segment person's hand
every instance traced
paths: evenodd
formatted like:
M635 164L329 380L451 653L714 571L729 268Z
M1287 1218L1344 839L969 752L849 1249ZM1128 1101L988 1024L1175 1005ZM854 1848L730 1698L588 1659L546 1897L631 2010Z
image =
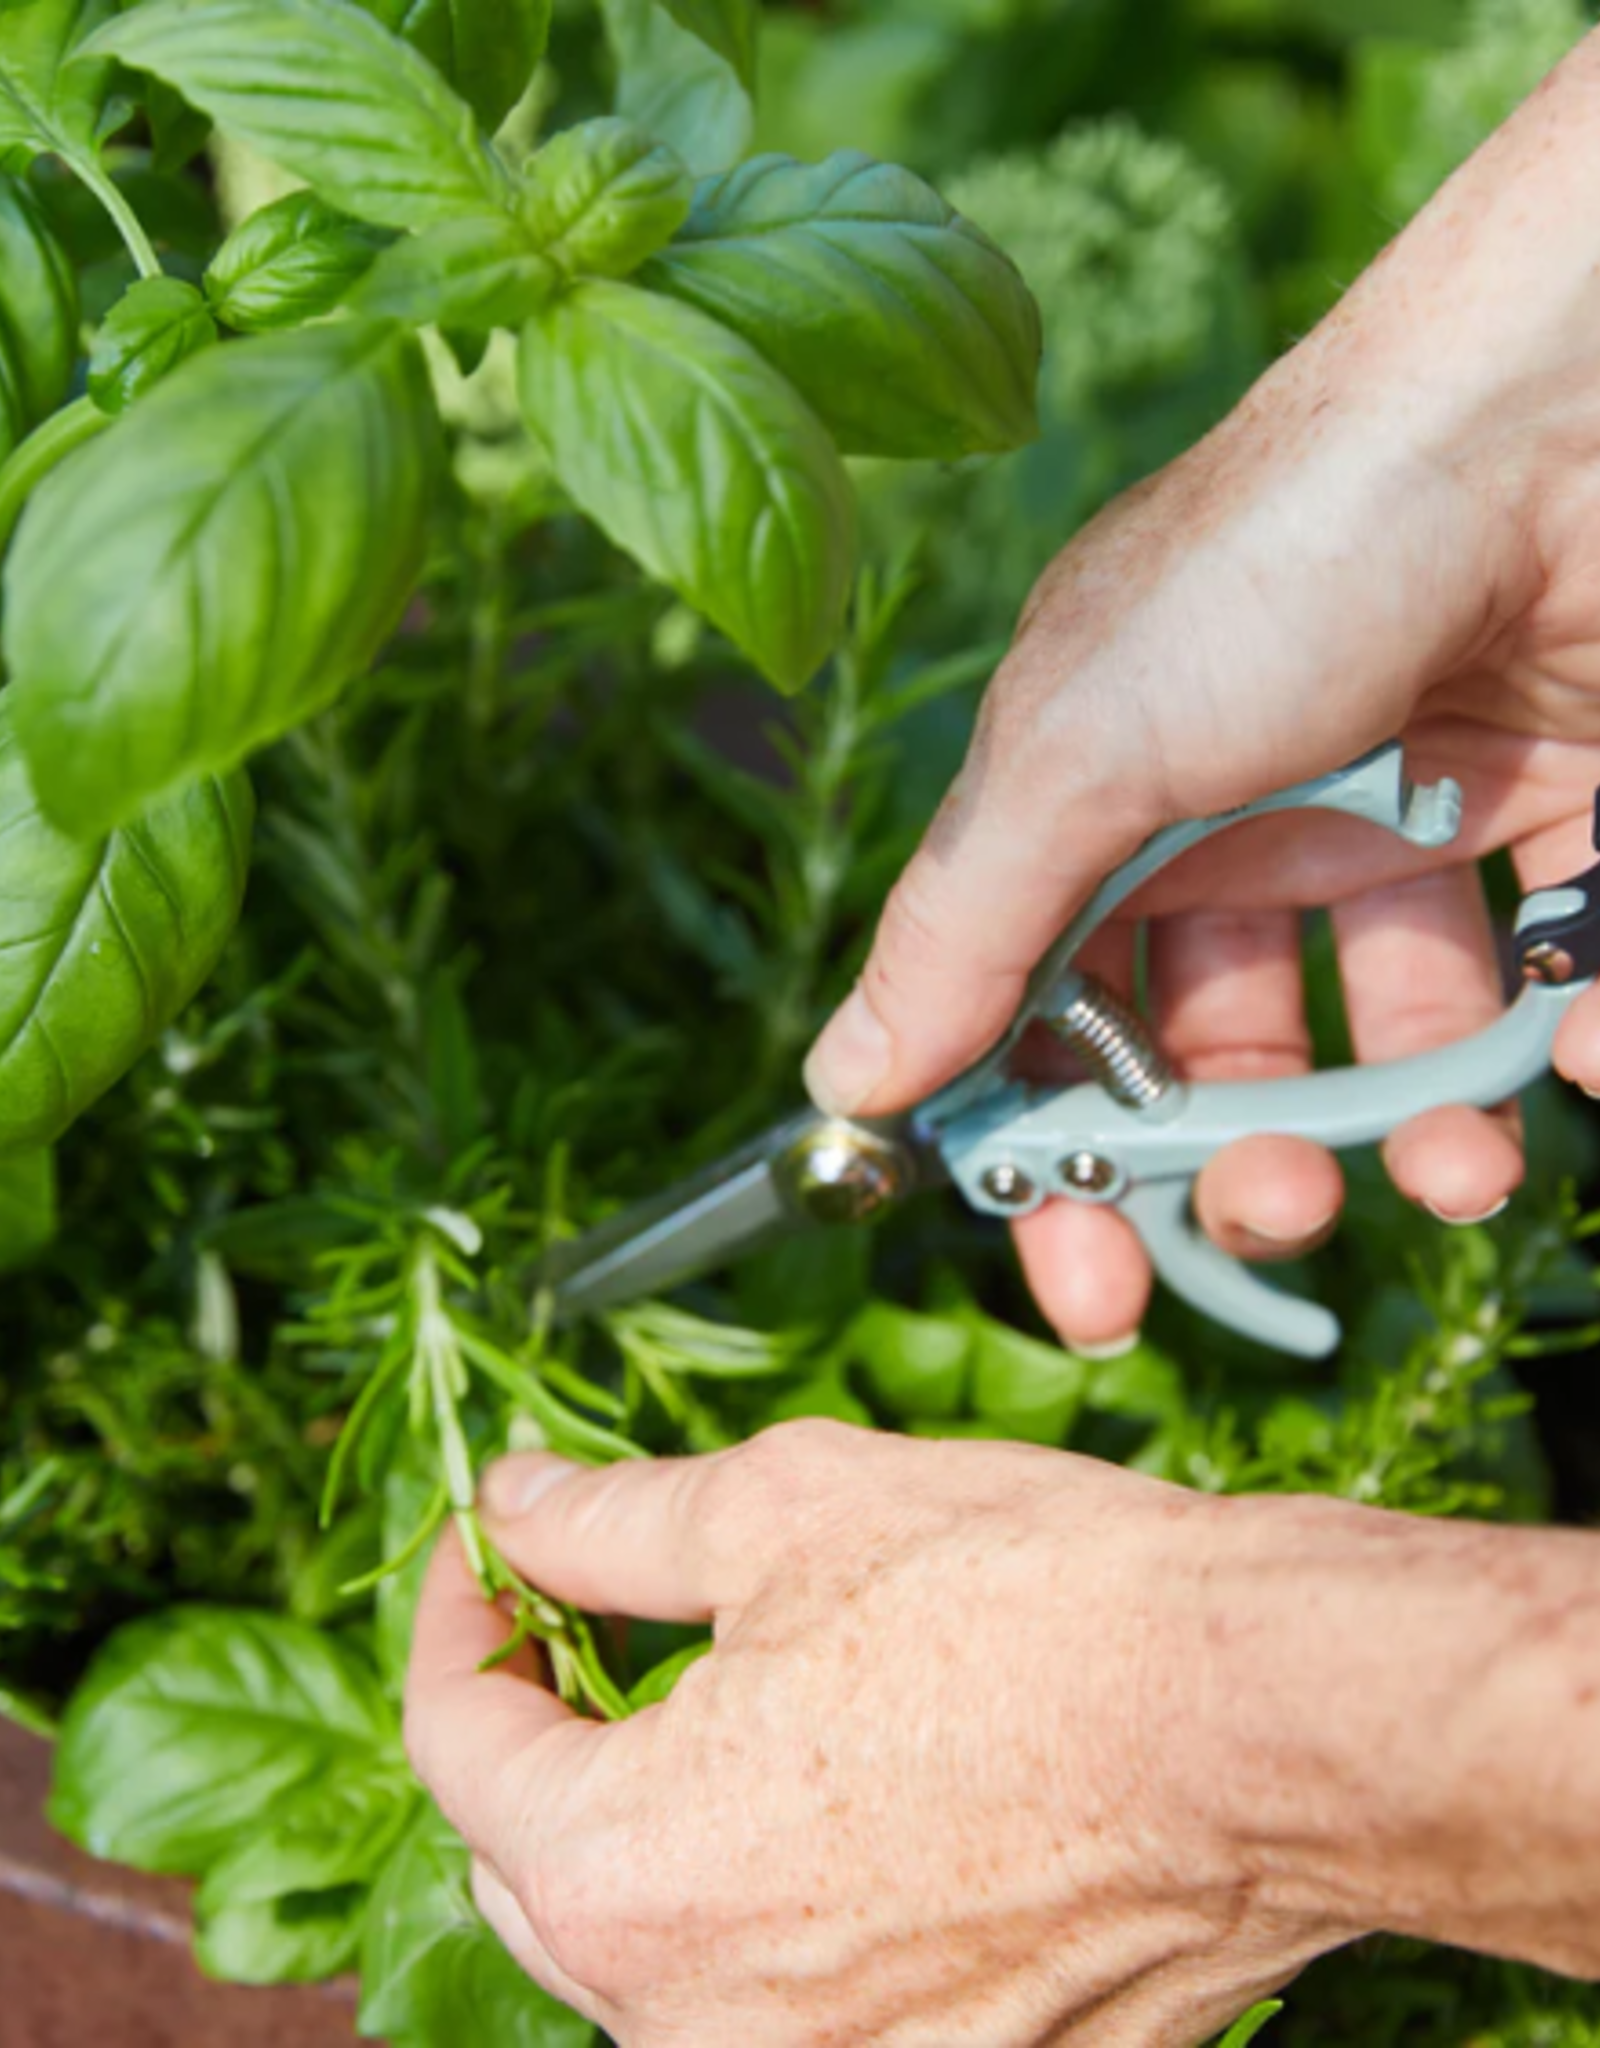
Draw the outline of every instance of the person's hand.
M806 1422L713 1457L583 1472L548 1457L512 1458L489 1475L486 1526L511 1563L550 1593L597 1610L715 1624L715 1647L665 1703L611 1728L575 1718L526 1670L479 1671L507 1625L481 1598L453 1536L438 1549L421 1602L407 1702L407 1742L418 1772L473 1849L479 1904L526 1970L629 2048L1190 2048L1327 1948L1377 1926L1467 1942L1567 1970L1600 1970L1596 1712L1600 1667L1592 1538L1432 1524L1322 1500L1217 1501L1065 1454L997 1445L937 1445Z
M1014 1014L1028 971L1099 879L1160 824L1229 807L1333 767L1402 732L1418 779L1456 776L1466 792L1466 830L1450 853L1426 858L1368 827L1300 818L1247 827L1195 854L1132 906L1153 918L1149 960L1156 1031L1182 1071L1205 1080L1303 1071L1309 1052L1300 981L1298 910L1331 904L1354 1045L1366 1061L1418 1053L1482 1027L1502 1008L1500 977L1474 862L1508 844L1527 888L1586 868L1600 745L1600 238L1590 200L1600 126L1600 39L1592 37L1213 436L1094 523L1050 568L989 691L966 768L890 900L858 991L820 1039L807 1071L817 1102L839 1114L887 1113L919 1099L979 1056ZM1136 1237L1113 1211L1061 1202L1018 1227L1023 1260L1046 1313L1069 1343L1116 1348L1139 1324L1151 1279ZM1200 1218L1224 1248L1248 1257L1292 1256L1333 1227L1343 1191L1334 1159L1305 1142L1257 1138L1214 1161L1197 1189ZM1515 1118L1456 1109L1420 1118L1395 1133L1386 1160L1400 1189L1448 1220L1475 1220L1502 1205L1522 1174ZM1561 1071L1600 1089L1600 994L1569 1014L1556 1047ZM1127 979L1133 926L1125 922L1088 960L1113 983Z

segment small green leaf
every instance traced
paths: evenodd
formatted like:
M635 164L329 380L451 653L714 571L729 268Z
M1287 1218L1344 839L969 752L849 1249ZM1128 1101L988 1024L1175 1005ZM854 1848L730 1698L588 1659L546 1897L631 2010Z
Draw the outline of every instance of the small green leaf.
M765 155L701 186L685 228L648 264L641 281L701 309L744 336L795 384L850 453L945 459L1018 447L1036 434L1035 391L1041 348L1040 315L1020 275L1001 250L909 171L846 150L815 166Z
M34 1149L0 1158L0 1273L12 1272L33 1262L55 1239L57 1223L55 1157L49 1149Z
M686 1672L710 1653L714 1647L710 1640L691 1644L665 1659L643 1675L628 1693L628 1705L634 1713L661 1703L669 1698Z
M399 1571L388 1574L378 1585L376 1597L375 1645L381 1671L397 1695L403 1686L411 1649L415 1612L431 1553L423 1549ZM392 1557L401 1552L430 1511L438 1487L433 1473L420 1469L418 1447L412 1441L382 1475L381 1556Z
M79 45L102 24L116 18L117 0L29 0L29 4L0 11L0 149L17 148L31 154L50 151L74 162L93 159L99 125L114 71L109 61L84 61L78 57Z
M1057 1447L1064 1443L1083 1400L1089 1371L1084 1361L1056 1345L1042 1342L977 1313L972 1320L974 1339L971 1403L978 1413L1016 1439Z
M332 311L390 243L389 235L330 207L309 191L296 191L258 210L239 225L217 251L205 273L204 286L218 319L237 332L252 333L296 326Z
M124 1073L185 1005L208 975L235 924L243 896L252 810L249 786L242 777L197 783L101 842L69 838L41 816L12 728L13 692L0 697L0 827L6 854L0 869L0 1154L47 1145Z
M430 63L351 0L150 0L111 22L89 42L90 55L112 57L166 80L225 129L316 188L329 202L365 219L398 227L419 226L504 203L508 185L467 107Z
M880 1302L872 1302L854 1319L846 1340L847 1353L865 1368L874 1392L897 1417L941 1421L957 1415L965 1403L974 1340L971 1325L960 1319L920 1314Z
M1219 2044L1219 2048L1248 2048L1269 2021L1284 2010L1283 2001L1269 2000L1255 2005L1235 2023Z
M1124 1354L1092 1366L1085 1391L1085 1404L1093 1411L1139 1421L1164 1424L1182 1417L1186 1407L1182 1377L1174 1363L1143 1341Z
M747 91L755 91L758 10L754 0L660 0L677 24L708 46L728 64Z
M88 392L103 412L117 415L164 380L184 359L217 342L217 329L203 294L194 286L172 277L137 280L111 308L94 338L88 365Z
M490 132L497 128L523 95L545 50L550 28L551 0L360 0L370 12L428 58L472 108Z
M576 125L555 136L528 162L521 210L539 246L568 273L620 277L633 270L677 231L689 213L693 187L686 167L671 150L628 121L609 117Z
M684 28L659 0L602 0L602 11L618 69L616 112L665 142L696 175L723 170L744 156L754 127L751 94L731 64L699 36Z
M438 325L473 332L521 325L541 309L563 283L561 269L539 250L528 229L507 215L454 220L429 228L394 245L378 260L351 298L354 310L367 315L398 318L414 325Z
M26 508L6 564L4 638L16 723L42 805L65 829L90 834L135 814L150 797L191 776L230 764L323 706L368 663L400 617L422 562L427 515L441 466L439 421L416 340L387 323L343 322L210 350L190 360L105 436L80 450L43 483Z
M258 1613L178 1606L119 1630L98 1654L69 1706L56 1755L49 1813L53 1824L94 1854L155 1871L201 1876L280 1800L324 1774L397 1754L397 1733L370 1666L343 1642L291 1621Z
M852 1390L841 1367L835 1363L827 1370L784 1392L761 1417L763 1426L804 1418L828 1418L861 1427L874 1427L874 1418L869 1408Z
M482 1920L471 1898L468 1851L432 1806L425 1808L389 1862L371 1897L362 1945L360 2031L365 2038L400 2039L410 2048L461 2048L468 2043L493 2044L493 2048L590 2048L595 2036L591 2024L558 2003L523 1972Z
M774 1331L753 1329L722 1323L662 1304L648 1303L615 1311L607 1317L608 1326L624 1352L637 1351L647 1354L657 1368L668 1373L722 1379L753 1379L770 1377L791 1370L811 1342L804 1331Z
M75 273L28 187L16 178L0 174L0 459L67 398L78 355L79 304Z
M194 1944L196 1961L205 1973L220 1982L257 1986L324 1981L350 1968L358 1957L369 1897L366 1887L353 1886L249 1902L223 1902L197 1925Z
M815 673L839 634L854 557L854 503L839 457L814 414L749 346L698 312L615 282L583 283L548 306L522 335L519 382L524 412L566 491L612 538L725 631L782 689L798 689Z

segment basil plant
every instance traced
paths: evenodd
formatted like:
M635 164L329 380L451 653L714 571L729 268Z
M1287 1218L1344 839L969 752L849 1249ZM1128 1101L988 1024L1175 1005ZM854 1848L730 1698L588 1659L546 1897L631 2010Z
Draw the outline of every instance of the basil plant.
M550 0L5 0L0 18L0 532L5 538L0 756L0 1174L23 1189L43 1186L47 1147L166 1027L214 966L242 901L252 824L247 757L331 703L402 627L429 552L430 516L453 484L429 350L473 367L498 329L513 337L520 412L560 491L651 576L670 586L783 691L800 689L825 661L841 630L855 557L850 455L946 460L1013 447L1031 436L1040 326L1033 302L1008 258L912 173L847 151L814 165L772 155L737 161L748 138L756 21L748 0L606 0L619 112L539 133ZM141 220L129 134L198 183L213 126L218 149L243 147L284 173L282 195L242 217L204 262L164 268L156 224ZM96 318L84 364L79 280L38 196L68 180L105 210L134 276Z

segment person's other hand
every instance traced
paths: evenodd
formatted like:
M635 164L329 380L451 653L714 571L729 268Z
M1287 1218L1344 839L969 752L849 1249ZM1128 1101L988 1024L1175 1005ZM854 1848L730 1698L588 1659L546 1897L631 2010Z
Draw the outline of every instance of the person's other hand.
M588 1609L715 1625L715 1646L664 1703L610 1728L574 1717L527 1671L479 1671L507 1624L480 1596L453 1535L440 1546L421 1601L407 1701L407 1742L419 1774L474 1850L476 1894L492 1925L530 1974L630 2048L1190 2048L1323 1950L1377 1926L1467 1941L1562 1968L1598 1968L1592 1705L1599 1679L1592 1539L1424 1523L1325 1500L1217 1501L1063 1453L1007 1446L913 1442L815 1422L791 1425L718 1456L585 1472L540 1455L506 1461L485 1487L488 1533L525 1578Z
M1365 1061L1420 1053L1486 1025L1503 1001L1476 858L1508 844L1527 888L1586 868L1600 748L1600 274L1589 194L1600 105L1600 40L1593 36L1214 435L1089 527L1043 577L988 696L963 774L890 900L858 990L822 1036L807 1069L817 1102L841 1114L886 1113L918 1100L978 1057L1012 1017L1029 971L1094 884L1164 822L1223 809L1329 769L1402 732L1418 779L1456 776L1466 796L1463 838L1444 855L1423 856L1369 827L1301 817L1246 827L1188 858L1131 907L1149 918L1153 1022L1180 1071L1204 1080L1302 1072L1310 1054L1300 978L1299 910L1331 904L1353 1043ZM1137 1328L1151 1283L1142 1247L1115 1211L1060 1202L1018 1227L1022 1258L1045 1311L1067 1342L1114 1348ZM1291 1257L1333 1228L1343 1188L1334 1158L1303 1141L1258 1138L1216 1159L1197 1189L1200 1218L1224 1248L1248 1257ZM1475 1220L1501 1206L1522 1175L1515 1116L1457 1109L1421 1117L1393 1134L1386 1160L1401 1191L1448 1220ZM1567 1017L1556 1048L1561 1071L1600 1089L1600 994ZM1087 959L1112 983L1127 980L1134 926L1124 921Z

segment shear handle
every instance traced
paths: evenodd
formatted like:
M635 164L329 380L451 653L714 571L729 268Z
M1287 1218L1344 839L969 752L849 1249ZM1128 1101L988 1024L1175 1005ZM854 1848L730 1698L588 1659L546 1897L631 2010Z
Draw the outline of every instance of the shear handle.
M1098 1086L1080 1086L1046 1095L1013 1085L943 1133L951 1173L974 1208L1015 1217L1054 1196L1120 1205L1140 1234L1162 1279L1201 1312L1260 1341L1300 1355L1321 1356L1337 1347L1340 1325L1327 1311L1283 1293L1208 1243L1193 1219L1190 1200L1194 1179L1212 1157L1240 1137L1263 1132L1302 1136L1337 1150L1372 1144L1426 1109L1460 1103L1484 1108L1514 1096L1547 1070L1560 1019L1595 979L1576 970L1600 945L1600 868L1581 881L1528 898L1518 921L1518 954L1529 983L1509 1011L1482 1032L1423 1056L1272 1081L1181 1085L1155 1116L1115 1102ZM1550 967L1554 933L1564 948L1552 979L1539 979Z
M1459 829L1462 793L1451 779L1432 785L1413 784L1406 771L1401 743L1388 742L1346 766L1220 814L1175 823L1156 834L1106 880L1073 919L1034 974L1012 1025L998 1044L963 1075L922 1106L917 1117L925 1129L938 1130L992 1093L1005 1075L1017 1043L1030 1022L1050 1012L1077 955L1090 936L1147 881L1202 842L1249 819L1303 809L1326 810L1374 823L1419 847L1448 845Z

